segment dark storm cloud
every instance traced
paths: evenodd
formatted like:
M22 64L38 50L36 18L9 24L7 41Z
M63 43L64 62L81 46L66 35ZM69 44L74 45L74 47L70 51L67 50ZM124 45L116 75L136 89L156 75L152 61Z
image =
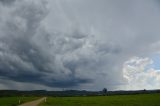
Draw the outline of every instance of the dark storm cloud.
M15 2L17 0L0 0L0 4L1 3L5 5L9 5Z
M70 87L79 86L79 84L84 83L90 83L93 81L89 79L82 79L73 77L75 76L70 76L70 79L64 80L56 79L52 78L48 79L47 80L43 78L44 76L45 71L44 73L31 73L25 72L21 73L19 72L19 73L15 75L11 75L10 73L3 73L2 70L0 74L4 76L3 79L5 78L5 79L13 81L22 82L28 82L37 84L44 85L51 87L58 87L62 88L60 87L65 88ZM18 69L16 70L19 71ZM7 70L10 71L12 70ZM44 71L46 70L41 70Z
M82 78L76 77L75 72L75 67L72 62L68 63L63 62L56 59L58 54L67 51L72 51L76 50L82 46L83 41L75 39L81 39L85 36L78 33L80 32L73 32L72 34L74 37L71 36L67 42L64 37L60 37L56 38L56 34L51 35L39 26L41 22L47 14L47 10L45 6L44 6L42 2L32 2L25 1L20 3L14 4L18 7L12 7L13 11L11 13L13 17L5 17L9 18L2 22L5 24L2 27L4 31L1 33L0 46L0 75L7 79L20 82L29 82L54 87L66 87L77 86L82 83L87 83L92 82L91 79L86 78ZM52 45L50 36L54 36L55 40ZM79 34L77 38L75 34ZM63 64L67 64L64 67ZM54 51L50 51L50 49ZM49 53L52 52L53 54Z
M25 0L17 1L1 0L0 3L8 5L4 7L0 7L0 61L0 80L3 84L0 86L4 86L6 81L9 88L15 85L8 82L11 82L18 84L23 84L21 82L49 86L55 88L62 88L66 87L71 88L71 87L93 89L100 89L107 86L109 89L116 88L120 85L126 84L126 80L123 76L122 65L129 58L136 55L136 56L147 55L156 51L152 46L157 44L159 40L159 18L160 16L159 11L159 7L157 6L155 1L144 0L128 2L128 0L123 0L120 2L116 0L99 0L101 1L93 0L67 0L69 1L61 0L49 0L47 5L45 0ZM7 4L12 4L14 3L12 6Z

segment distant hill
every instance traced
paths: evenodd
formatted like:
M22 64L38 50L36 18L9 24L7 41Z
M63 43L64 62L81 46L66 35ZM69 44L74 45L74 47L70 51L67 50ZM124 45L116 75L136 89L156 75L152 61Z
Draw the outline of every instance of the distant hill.
M78 90L72 90L58 91L54 91L38 90L26 91L10 90L0 90L0 97L11 96L53 96L57 97L66 96L98 96L109 95L107 96L112 95L122 95L137 94L143 94L156 93L160 93L160 92L159 88L158 90L144 90L128 91L109 91L104 94L104 92L102 91L92 91L80 90L82 91Z

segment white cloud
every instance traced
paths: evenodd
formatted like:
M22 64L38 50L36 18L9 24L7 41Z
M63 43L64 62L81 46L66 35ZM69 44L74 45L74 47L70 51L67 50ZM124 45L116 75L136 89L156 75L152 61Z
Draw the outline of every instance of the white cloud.
M123 74L126 79L128 83L125 84L127 85L124 85L123 89L158 89L160 86L160 70L156 70L150 67L151 68L147 68L148 65L153 64L154 64L152 60L148 58L144 58L134 57L124 63L123 70Z

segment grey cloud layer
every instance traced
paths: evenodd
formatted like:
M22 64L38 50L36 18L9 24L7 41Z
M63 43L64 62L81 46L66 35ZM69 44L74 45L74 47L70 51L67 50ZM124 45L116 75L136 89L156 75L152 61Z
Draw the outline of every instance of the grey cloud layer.
M6 11L13 17L7 17L2 21L3 25L0 27L4 30L1 33L1 38L0 43L1 41L0 62L1 62L0 69L0 74L5 78L12 80L23 82L29 82L41 84L54 87L65 87L76 86L80 83L84 83L91 82L91 80L87 78L76 77L75 72L75 67L76 61L72 60L67 60L61 61L63 54L68 51L74 51L82 46L83 40L76 40L82 37L75 38L77 37L70 37L68 42L62 35L56 34L51 35L45 31L45 29L40 24L42 20L47 14L47 9L43 6L42 2L36 2L32 3L32 2L23 1L15 4L15 7L13 7L13 11ZM53 42L49 40L55 39ZM72 34L78 34L77 32ZM52 38L49 36L53 36Z
M4 5L8 5L13 3L17 0L0 0L0 2Z
M127 80L123 76L123 70L122 72L123 63L129 58L133 56L146 56L159 50L152 47L159 41L159 21L160 16L159 11L159 6L156 1L142 0L136 0L129 2L125 0L120 1L116 0L67 0L69 1L61 0L48 0L48 4L43 0L32 0L10 1L1 0L0 14L4 14L0 16L0 78L20 82L25 82L41 84L46 86L63 88L64 87L72 87L92 89L100 89L106 86L111 89L116 88L120 85L126 84ZM6 4L11 4L7 6Z

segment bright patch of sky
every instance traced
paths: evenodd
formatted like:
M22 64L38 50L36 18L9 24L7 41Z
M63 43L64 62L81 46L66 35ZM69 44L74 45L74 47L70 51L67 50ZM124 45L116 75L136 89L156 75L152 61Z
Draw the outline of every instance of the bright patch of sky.
M153 64L151 64L146 67L151 68L152 68L158 71L160 71L160 54L159 53L157 54L153 54L155 55L151 56L151 58L153 62Z

